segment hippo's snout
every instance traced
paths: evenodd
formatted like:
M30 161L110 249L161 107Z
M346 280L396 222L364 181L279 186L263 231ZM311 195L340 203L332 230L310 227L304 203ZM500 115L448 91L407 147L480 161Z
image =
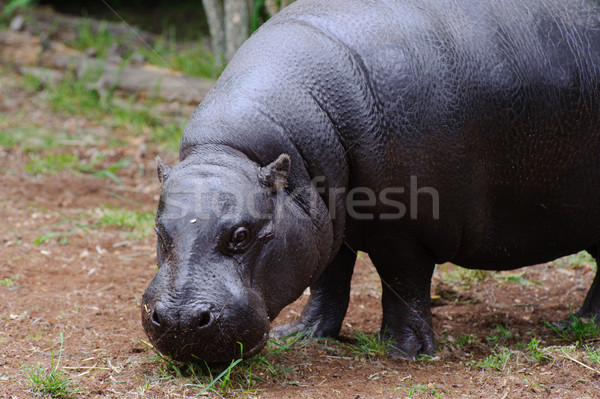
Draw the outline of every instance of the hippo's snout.
M177 361L195 361L204 360L210 363L228 362L235 358L252 356L263 348L267 341L270 325L268 317L263 305L256 295L251 294L244 298L236 299L230 298L222 304L204 305L158 300L154 303L145 295L142 311L142 321L146 333L155 347L161 352L169 355Z
M194 309L189 315L181 316L177 319L175 319L169 315L167 307L161 302L155 304L150 317L153 327L158 330L168 330L173 328L185 331L200 331L207 328L210 328L218 315L213 314L209 311L204 309Z

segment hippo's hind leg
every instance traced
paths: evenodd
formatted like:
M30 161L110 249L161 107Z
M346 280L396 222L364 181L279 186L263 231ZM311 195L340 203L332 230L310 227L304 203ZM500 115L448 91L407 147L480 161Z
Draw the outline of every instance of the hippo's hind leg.
M285 336L298 332L303 332L307 335L315 338L330 337L337 337L347 310L349 301L351 280L356 259L356 254L343 244L340 250L318 279L310 288L311 293L308 301L303 310L299 320L273 329L272 336Z
M600 244L596 244L591 248L587 250L594 258L597 264L597 271L595 277L584 302L581 308L577 314L580 317L596 317L596 322L600 324L600 269L598 264L600 252Z
M432 323L431 302L430 293L431 279L436 264L426 249L411 240L388 237L378 237L369 254L380 276L382 283L382 302L383 314L381 331L384 339L391 339L391 356L412 359L423 354L432 355L436 347Z

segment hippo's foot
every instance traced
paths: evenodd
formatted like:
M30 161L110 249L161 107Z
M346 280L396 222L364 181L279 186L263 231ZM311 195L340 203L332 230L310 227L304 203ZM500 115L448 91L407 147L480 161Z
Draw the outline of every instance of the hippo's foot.
M273 337L284 337L292 335L299 334L304 337L315 338L322 338L331 337L335 338L339 332L339 327L331 323L328 323L323 320L309 320L302 318L300 319L282 326L279 326L272 329L270 335Z
M436 347L432 322L430 291L431 279L435 265L428 252L411 242L400 240L380 238L374 244L374 250L371 257L382 281L382 304L383 316L381 332L382 338L389 341L390 347L389 356L397 358L414 359L421 355L432 355Z
M596 244L587 250L596 260L597 267L597 271L594 279L581 308L575 315L580 318L589 319L595 319L596 323L600 325L600 269L599 267L600 245ZM560 323L565 326L567 326L573 321L569 319Z
M417 321L418 325L410 326L405 326L401 328L393 328L388 325L382 327L381 338L383 342L389 343L389 356L393 358L404 359L415 359L422 355L433 355L436 348L433 331L431 326Z

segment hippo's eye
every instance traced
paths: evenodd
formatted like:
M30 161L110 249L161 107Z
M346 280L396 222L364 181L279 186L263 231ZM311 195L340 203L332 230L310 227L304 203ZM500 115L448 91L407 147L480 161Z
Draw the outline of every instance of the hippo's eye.
M237 253L241 253L245 251L248 247L250 243L251 239L251 233L248 227L240 226L232 230L230 237L228 246L230 251Z
M249 234L248 230L244 227L239 227L241 228L236 229L234 233L232 238L232 242L233 244L237 244L242 243L248 239L249 235Z

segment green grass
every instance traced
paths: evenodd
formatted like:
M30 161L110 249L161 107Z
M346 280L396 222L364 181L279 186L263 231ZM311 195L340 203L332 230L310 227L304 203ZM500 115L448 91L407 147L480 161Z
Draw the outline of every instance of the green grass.
M137 210L131 210L122 208L102 207L98 209L97 227L114 227L127 232L130 237L135 238L139 238L146 237L152 234L154 225L155 214L154 211L150 212L145 212Z
M49 396L53 398L67 399L76 398L76 394L78 390L75 386L75 382L68 377L59 367L62 354L63 342L63 335L61 332L60 337L61 341L58 356L55 360L55 352L52 350L50 369L38 365L26 367L22 370L30 386L31 391L37 396Z
M15 11L22 9L26 9L31 7L37 4L39 2L36 0L8 0L1 11L0 16L4 19L11 15Z
M472 344L476 341L475 335L473 334L465 334L467 335L463 335L452 341L452 340L449 342L456 345L462 347L468 346Z
M500 281L505 282L511 281L516 282L524 286L528 286L532 284L539 285L541 286L543 284L541 282L534 280L529 280L522 277L526 272L526 271L516 273L512 274L506 274L494 273L493 278Z
M492 354L486 357L479 362L475 364L478 368L490 370L504 371L509 361L513 355L509 348L504 347L499 350L494 349Z
M27 124L19 124L19 126L4 126L0 120L0 129L2 133L0 135L0 146L10 148L18 147L27 152L31 152L58 148L63 145L66 141L76 138L75 136L66 132L56 130L52 131L43 127Z
M71 217L58 211L61 220L51 225L39 236L32 243L38 245L51 241L66 245L70 244L69 237L76 234L84 233L89 234L95 229L99 229L108 227L123 231L129 239L138 239L147 237L153 233L154 221L155 215L154 211L147 212L106 205L96 208L94 212L82 211ZM52 211L45 210L47 213Z
M560 267L582 267L589 266L596 270L596 263L593 257L586 251L581 251L579 253L561 258L558 259L552 262L551 263L556 265Z
M165 68L168 68L192 76L213 79L217 79L223 70L223 62L216 59L215 56L204 48L200 39L195 45L177 46L173 40L162 38L155 43L152 49L145 47L138 48L139 53L146 57L149 63Z
M169 29L167 34L160 37L153 43L152 47L141 45L136 48L127 43L132 43L133 31L130 38L114 35L102 22L96 29L88 22L84 22L80 27L78 35L69 45L74 48L83 51L93 48L96 52L96 57L103 59L108 56L109 50L112 46L120 46L123 58L125 62L133 56L137 54L144 56L148 63L161 67L174 70L191 76L215 79L221 74L223 62L216 59L214 55L204 47L202 36L195 41L184 45L176 43L175 29Z
M585 351L588 359L592 364L600 364L600 349L591 345L586 345L585 347Z
M551 360L551 357L546 353L546 349L540 346L540 342L537 338L532 338L527 346L527 353L529 358L536 362L545 362Z
M86 174L101 178L108 178L114 181L115 183L120 184L120 180L115 172L127 165L132 161L128 158L123 158L106 168L101 167L99 164L104 157L104 154L100 154L88 160L82 159L77 155L72 153L53 153L42 155L35 153L31 153L28 164L24 167L25 171L34 174L54 175L59 172L64 171L70 171L76 174Z
M543 323L563 339L572 342L583 342L591 340L600 336L600 327L596 322L596 318L586 319L578 317L573 314L569 314L569 320L564 323L557 324L546 321Z
M427 384L417 384L410 386L406 388L402 387L393 388L396 392L401 389L406 392L408 398L413 398L416 393L425 393L429 394L433 398L440 398L443 396L443 392L438 393L436 387L436 383L431 383Z
M79 25L77 37L72 41L66 44L81 51L85 51L91 48L95 49L97 58L104 59L107 57L109 48L114 45L121 45L124 40L130 39L130 37L120 37L113 34L107 27L106 23L102 21L96 30L88 20ZM131 32L131 37L133 37L135 33Z
M491 331L490 336L487 337L487 341L490 342L495 343L501 341L506 341L515 338L515 335L509 330L501 324L497 324L495 328Z
M468 290L486 279L490 272L484 270L468 269L457 266L455 271L449 271L446 265L442 265L444 272L443 279L459 285L464 289Z
M156 356L153 360L159 361L157 368L163 380L187 378L189 381L186 387L198 389L197 396L209 391L220 395L226 395L240 393L248 393L256 390L257 384L264 383L266 379L272 379L282 383L295 371L280 364L292 353L297 353L307 343L307 339L300 334L278 339L271 339L264 350L254 357L243 360L241 358L232 360L227 366L215 366L199 360L195 363L183 363L174 361L170 358L155 351ZM240 344L240 354L244 353L243 348ZM141 341L146 345L153 349L151 345Z
M112 146L120 146L129 144L121 136L140 136L149 137L151 142L158 144L168 151L178 151L181 134L185 125L185 119L157 114L152 107L159 102L155 99L145 99L141 103L134 94L124 100L120 98L111 90L101 92L89 86L101 76L101 71L90 71L80 79L72 75L67 75L60 84L44 84L35 76L26 74L20 87L31 93L44 89L44 98L54 113L82 116L108 129L126 131L124 135L113 134L108 137L92 137L93 141ZM9 147L18 146L30 148L34 150L54 148L66 140L75 139L81 141L80 133L76 136L60 132L56 135L43 127L31 123L23 124L24 117L20 117L21 121L17 124L11 119L4 117L0 120L0 127L4 131L8 130L10 134L3 134L0 138L0 145Z
M383 338L382 340L381 334L374 332L366 336L362 331L358 331L354 331L354 339L356 343L348 344L344 346L354 355L363 357L370 360L384 358L388 355L389 351L392 346L391 338Z
M16 280L20 279L19 278L19 275L16 275L12 276L2 280L0 280L0 287L4 287L13 288L16 286Z

